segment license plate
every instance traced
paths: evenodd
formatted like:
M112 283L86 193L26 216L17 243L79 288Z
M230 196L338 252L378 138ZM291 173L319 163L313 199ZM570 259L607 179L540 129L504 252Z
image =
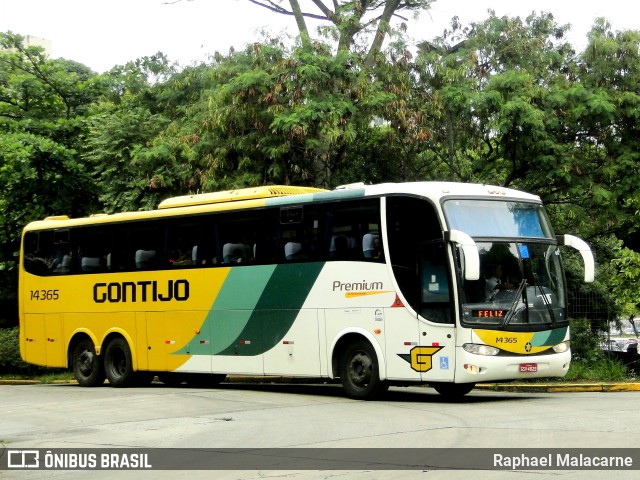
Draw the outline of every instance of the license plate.
M537 372L538 370L538 365L535 363L522 363L524 364L520 364L520 372L523 373L528 373Z

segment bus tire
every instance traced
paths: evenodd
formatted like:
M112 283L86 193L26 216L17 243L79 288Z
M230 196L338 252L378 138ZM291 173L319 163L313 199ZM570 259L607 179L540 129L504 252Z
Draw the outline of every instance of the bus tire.
M88 338L83 338L74 347L72 355L72 370L75 378L80 386L87 387L93 387L103 385L105 378L105 374L101 357L97 355L93 342Z
M136 380L136 376L133 370L131 351L127 342L123 337L116 337L109 342L105 350L104 357L104 368L107 379L111 387L126 387L134 384Z
M388 384L380 380L378 360L373 346L367 340L360 340L347 346L342 354L340 362L340 377L343 389L348 397L356 399L370 400L376 398L387 390Z
M438 393L444 397L449 400L458 400L473 390L475 383L434 383L430 385L438 392Z

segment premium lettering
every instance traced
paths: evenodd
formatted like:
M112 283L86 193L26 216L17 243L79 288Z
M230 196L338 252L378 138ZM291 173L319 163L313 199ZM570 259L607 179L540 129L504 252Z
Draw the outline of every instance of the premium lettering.
M364 280L361 282L346 282L334 281L332 291L343 291L347 292L356 291L374 291L383 289L383 282L367 282Z
M153 302L184 301L188 300L190 293L189 282L185 279L178 280L168 280L166 283L154 281L123 282L101 283L94 284L93 291L93 299L95 303L116 303Z

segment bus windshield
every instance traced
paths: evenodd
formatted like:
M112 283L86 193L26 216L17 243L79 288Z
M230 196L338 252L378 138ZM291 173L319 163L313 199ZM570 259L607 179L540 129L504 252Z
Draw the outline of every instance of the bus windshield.
M534 325L552 327L566 322L565 303L565 286L561 268L559 251L557 245L523 242L497 242L478 242L481 270L480 279L476 281L464 281L462 290L464 294L461 300L462 310L462 322L468 324L477 324L517 328L524 325L530 326Z
M443 206L450 229L460 230L474 237L507 237L554 238L553 233L542 205L533 203L483 200L468 200L457 199L446 201Z

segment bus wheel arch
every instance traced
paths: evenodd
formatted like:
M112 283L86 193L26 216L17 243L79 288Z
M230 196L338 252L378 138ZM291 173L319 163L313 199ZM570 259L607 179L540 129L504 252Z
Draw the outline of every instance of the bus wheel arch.
M334 346L332 358L332 368L334 377L339 376L345 392L350 398L368 400L376 398L387 390L388 384L381 376L380 356L373 344L367 337L358 333L349 333L340 338Z
M131 386L136 382L136 373L133 367L133 357L131 348L126 338L119 334L115 333L111 333L105 339L103 343L103 361L105 374L110 386L117 388Z
M104 369L103 358L97 353L94 341L87 333L78 333L71 339L68 349L68 364L73 373L76 380L80 386L87 387L93 387L102 385L106 377Z

